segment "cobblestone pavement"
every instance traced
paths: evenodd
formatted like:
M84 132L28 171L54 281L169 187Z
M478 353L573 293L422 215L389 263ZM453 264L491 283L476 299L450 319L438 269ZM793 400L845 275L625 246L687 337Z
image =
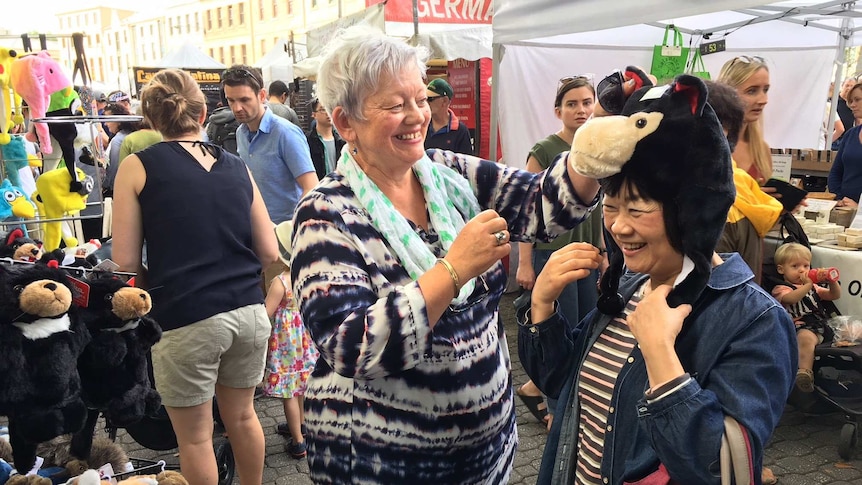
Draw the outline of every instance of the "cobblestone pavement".
M843 414L835 413L823 416L808 417L789 406L767 450L765 462L778 476L780 484L791 485L832 484L837 485L862 484L862 460L856 459L844 463L837 454L837 445L844 419ZM256 400L256 408L266 435L266 451L264 483L280 485L302 485L312 483L308 477L308 466L305 459L297 460L290 457L283 451L284 438L275 433L276 424L284 419L280 400L266 398ZM520 440L510 484L535 484L545 439L545 431L529 413L520 401L516 399L517 419ZM513 295L506 295L501 304L509 346L513 360L513 379L516 386L523 384L527 379L517 357L517 336L512 309ZM176 451L158 452L143 448L121 429L118 439L131 457L150 459L163 459L169 463L177 464Z

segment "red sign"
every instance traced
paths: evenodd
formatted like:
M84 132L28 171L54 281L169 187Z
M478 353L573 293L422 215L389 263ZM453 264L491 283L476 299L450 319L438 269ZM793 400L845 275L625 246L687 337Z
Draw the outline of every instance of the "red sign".
M492 5L492 0L417 0L418 19L419 23L445 23L468 24L491 24L493 12ZM413 22L413 0L388 0L384 9L386 22ZM366 0L366 8L382 2L379 0Z
M467 61L462 59L458 59L449 63L448 70L448 81L452 88L454 93L454 98L450 104L450 108L463 124L473 131L476 127L476 63L472 61Z

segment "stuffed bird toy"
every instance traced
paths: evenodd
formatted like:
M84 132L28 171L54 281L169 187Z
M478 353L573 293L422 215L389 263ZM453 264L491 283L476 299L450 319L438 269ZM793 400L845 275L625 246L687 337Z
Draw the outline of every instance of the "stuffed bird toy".
M23 192L21 188L12 184L8 179L4 179L0 187L0 220L12 217L27 218L32 219L35 215L35 206L28 196Z

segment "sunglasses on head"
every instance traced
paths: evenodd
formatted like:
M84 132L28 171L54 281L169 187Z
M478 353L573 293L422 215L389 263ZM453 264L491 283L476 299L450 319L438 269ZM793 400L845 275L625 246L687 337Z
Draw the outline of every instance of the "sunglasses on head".
M243 68L230 68L222 72L222 80L237 81L248 78L252 79L258 87L262 87L262 80L260 80L256 73L247 69Z
M564 77L559 79L558 84L558 89L570 83L574 82L578 80L586 81L588 83L592 85L593 81L593 74L588 74L590 75L584 74L586 75L580 75L570 76Z
M758 56L753 56L741 55L734 58L733 63L740 62L748 64L749 63L755 63L766 64L766 60L762 57Z
M604 78L599 83L596 90L596 95L599 103L604 110L612 114L618 114L622 112L626 99L624 94L623 85L625 81L624 75L621 71L617 70Z

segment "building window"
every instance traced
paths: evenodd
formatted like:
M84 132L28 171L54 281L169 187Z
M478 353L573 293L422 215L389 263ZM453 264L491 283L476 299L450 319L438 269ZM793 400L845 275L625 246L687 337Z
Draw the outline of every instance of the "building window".
M244 16L244 8L245 4L244 3L240 3L238 7L239 19L239 23L240 25L244 25L245 21Z
M235 53L235 46L230 46L229 51L230 49L230 55L231 63L232 65L238 63L236 62Z
M218 28L222 28L223 24L222 14L222 10L221 8L217 8L216 13L217 24Z
M265 17L265 11L264 0L258 0L259 10L259 20L263 21Z
M96 45L100 45L100 34L96 33L98 34L95 34L95 39Z
M186 32L187 34L191 33L191 26L190 15L186 14L188 15L185 15L185 24Z
M228 6L227 9L227 18L228 26L233 26L233 6Z
M219 47L219 61L223 64L225 64L224 47Z
M293 11L292 4L293 4L293 0L287 0L287 13L288 15L292 15Z
M261 55L263 55L266 51L265 40L261 40Z
M215 58L215 52L214 48L210 48L209 51L209 55L211 58Z
M272 17L275 18L277 17L278 13L278 0L272 0Z
M200 30L200 18L199 13L196 12L194 15L195 27L195 32L199 32Z
M170 36L171 34L172 36L174 27L173 23L173 20L169 18L168 21L168 30Z
M318 5L317 0L311 0L311 8L316 8Z
M211 10L207 10L207 30L212 30L213 26L212 19L212 12Z
M241 47L241 62L244 64L248 64L247 51L247 47L244 43Z

